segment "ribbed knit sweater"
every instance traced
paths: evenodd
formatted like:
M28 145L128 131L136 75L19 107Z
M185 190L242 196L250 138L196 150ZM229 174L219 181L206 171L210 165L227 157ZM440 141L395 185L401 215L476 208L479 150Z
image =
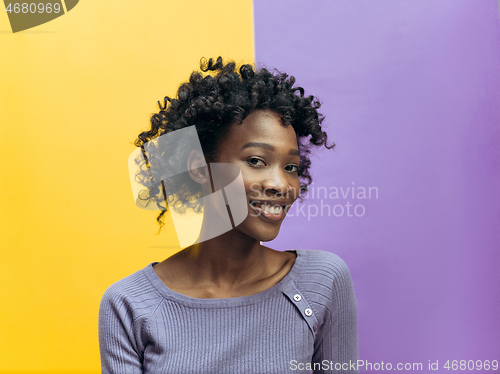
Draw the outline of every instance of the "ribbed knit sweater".
M260 374L311 373L357 373L354 364L358 360L357 309L356 300L349 269L343 260L335 254L317 250L296 250L297 257L291 271L276 285L259 293L242 297L215 299L201 299L189 297L172 291L162 282L153 269L155 262L109 286L101 299L98 326L102 374L153 374L256 373Z

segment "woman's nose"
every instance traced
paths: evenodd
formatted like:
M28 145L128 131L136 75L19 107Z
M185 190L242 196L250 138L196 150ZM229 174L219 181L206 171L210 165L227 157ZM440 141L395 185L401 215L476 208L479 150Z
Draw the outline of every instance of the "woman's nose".
M277 170L270 170L266 175L262 182L262 186L264 193L267 192L277 194L284 195L289 192L290 184L288 178L285 171Z

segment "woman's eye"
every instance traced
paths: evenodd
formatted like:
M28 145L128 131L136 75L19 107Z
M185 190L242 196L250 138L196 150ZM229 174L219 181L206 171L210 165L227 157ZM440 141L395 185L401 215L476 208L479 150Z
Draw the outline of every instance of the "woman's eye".
M287 171L295 172L298 172L298 166L294 165L288 165L287 167L286 165Z
M264 161L261 160L257 158L250 158L246 160L248 161L247 162L253 166L261 166L265 165Z

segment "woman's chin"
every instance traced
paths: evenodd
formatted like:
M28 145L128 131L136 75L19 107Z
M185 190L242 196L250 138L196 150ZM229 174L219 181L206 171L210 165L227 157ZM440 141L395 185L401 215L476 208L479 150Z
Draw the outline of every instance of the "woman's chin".
M263 242L265 242L273 240L278 236L280 230L280 226L272 231L270 230L262 233L261 238L263 239L259 239Z
M279 228L281 227L275 227L271 228L267 227L256 227L251 229L243 231L249 236L253 237L253 238L262 242L266 242L274 240L278 235L279 233Z

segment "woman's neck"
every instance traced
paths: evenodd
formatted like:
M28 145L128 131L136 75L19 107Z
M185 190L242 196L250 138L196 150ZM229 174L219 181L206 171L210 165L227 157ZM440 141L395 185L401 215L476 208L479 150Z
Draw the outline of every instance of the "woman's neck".
M236 286L243 286L246 284L262 280L271 275L272 269L268 268L269 263L268 259L271 249L261 245L259 241L235 230L232 230L224 234L203 242L188 247L182 251L187 265L189 265L191 276L194 282L204 284L211 284L216 287L230 288Z

